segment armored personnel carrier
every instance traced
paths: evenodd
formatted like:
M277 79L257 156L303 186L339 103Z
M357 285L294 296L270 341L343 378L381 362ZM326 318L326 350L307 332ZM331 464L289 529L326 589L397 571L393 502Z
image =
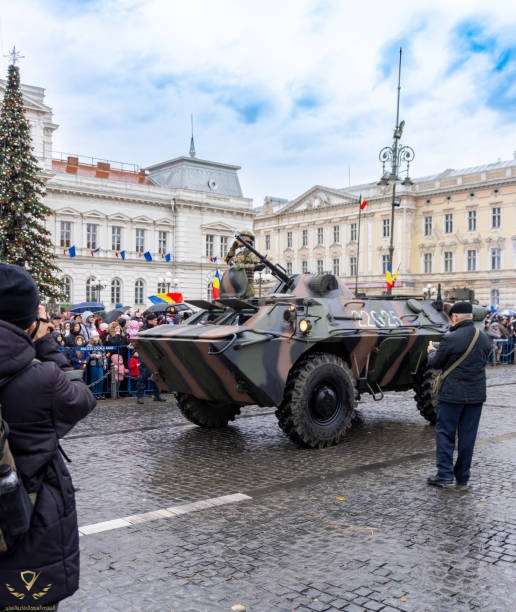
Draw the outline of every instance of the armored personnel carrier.
M221 298L212 302L192 301L200 310L181 325L163 325L139 334L135 342L142 358L150 368L158 373L163 385L176 392L179 408L187 419L200 426L210 428L226 426L245 405L274 406L280 427L293 442L305 447L320 448L339 443L350 427L357 402L362 395L369 394L375 400L381 400L385 392L414 390L417 407L422 416L432 424L435 420L435 399L432 393L432 384L435 372L426 368L427 341L438 341L448 328L449 320L439 296L435 301L395 296L357 297L336 277L330 274L305 274L290 276L241 239L272 271L278 280L273 290L265 296L242 300L247 280L244 272L231 269L224 274L221 283Z

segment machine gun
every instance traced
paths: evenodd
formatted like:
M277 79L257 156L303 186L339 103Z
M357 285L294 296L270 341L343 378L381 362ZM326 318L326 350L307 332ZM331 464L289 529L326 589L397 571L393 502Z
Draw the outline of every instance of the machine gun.
M247 248L258 257L263 264L269 268L274 276L279 280L284 283L286 291L292 286L294 279L288 275L284 269L281 266L273 264L268 258L255 249L253 245L246 240L239 233L235 234L235 238L243 244Z

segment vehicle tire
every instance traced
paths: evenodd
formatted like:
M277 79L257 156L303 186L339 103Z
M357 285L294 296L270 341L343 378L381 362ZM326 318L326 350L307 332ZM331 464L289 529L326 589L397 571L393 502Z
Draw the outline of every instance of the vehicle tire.
M436 419L436 397L433 392L433 387L434 381L439 371L424 366L418 371L414 388L415 394L414 398L420 413L427 421L433 425L435 425Z
M180 410L184 417L196 425L207 428L217 428L226 427L230 421L234 420L236 415L240 413L240 407L232 404L212 402L199 399L187 394L178 394L177 401Z
M276 413L280 427L292 441L302 446L312 448L322 448L340 443L351 424L356 403L356 394L354 378L348 365L339 357L331 354L315 353L302 360L293 368L288 377L283 400Z

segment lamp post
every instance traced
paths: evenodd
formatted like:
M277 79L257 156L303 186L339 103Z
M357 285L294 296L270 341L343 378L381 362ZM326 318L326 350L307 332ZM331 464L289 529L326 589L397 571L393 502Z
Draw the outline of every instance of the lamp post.
M435 296L437 291L435 287L433 287L429 282L423 289L423 293L424 299L430 299L434 297Z
M158 293L163 292L162 290L165 288L167 293L170 292L171 282L171 276L170 272L167 272L165 276L163 277L158 278ZM178 282L175 279L174 283Z
M396 196L396 187L399 182L403 186L411 186L413 183L409 176L409 166L415 155L414 150L408 146L403 146L400 142L405 123L404 121L399 121L401 65L402 50L400 47L399 56L398 83L396 118L396 125L394 130L392 146L384 147L379 154L379 158L382 163L382 176L378 184L385 186L392 185L390 236L388 263L392 275L394 275L393 266L393 261L394 245L393 241L394 235L394 222L395 208L400 206L400 201ZM400 177L400 173L404 173L406 177L402 180ZM392 287L389 287L386 292L391 295ZM390 172L386 167L386 163L390 163Z
M270 281L272 277L272 275L269 270L254 271L254 283L258 284L259 290L259 297L261 297L262 289L262 285Z
M91 289L93 296L93 301L101 302L101 292L105 287L101 280L95 277L91 277Z

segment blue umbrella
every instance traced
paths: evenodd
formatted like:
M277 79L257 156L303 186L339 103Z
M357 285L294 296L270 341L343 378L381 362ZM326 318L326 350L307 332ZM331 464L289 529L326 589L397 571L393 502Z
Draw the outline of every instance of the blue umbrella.
M76 314L86 312L84 311L99 312L105 310L104 304L97 302L82 302L71 307L69 311Z
M512 316L516 315L516 310L510 309L504 309L496 312L497 315L502 316Z

